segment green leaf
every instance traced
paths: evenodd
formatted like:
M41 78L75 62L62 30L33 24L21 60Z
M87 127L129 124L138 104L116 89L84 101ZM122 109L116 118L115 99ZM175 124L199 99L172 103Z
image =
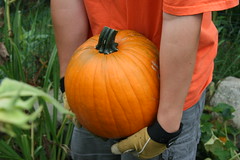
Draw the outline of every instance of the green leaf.
M1 112L0 110L0 122L4 123L8 123L13 124L20 127L24 129L28 129L28 125L25 123L27 123L29 119L28 115L23 112L19 110L13 110L10 112Z
M218 159L223 160L229 159L231 157L230 155L230 151L226 150L226 149L223 142L213 134L213 131L212 133L212 137L204 144L206 151L210 152L218 158Z
M67 114L65 113L72 114L72 113L67 110L55 99L41 90L27 84L14 80L8 79L4 79L1 84L0 87L0 131L5 132L11 135L12 137L14 134L11 125L18 127L22 129L27 129L31 128L29 124L33 122L41 113L44 107L40 106L36 109L30 110L40 97L43 100L52 104L62 113Z
M48 66L45 76L45 78L43 86L44 90L46 90L49 83L48 83L50 75L51 72L54 64L54 62L57 56L57 50L56 46L54 46L53 51L52 51Z
M210 119L211 121L212 115L211 114L207 114L203 113L201 117L201 123L209 123Z
M238 149L232 141L228 140L227 140L225 144L225 147L230 149L231 147L232 149L237 151Z
M3 80L1 85L0 88L0 98L12 97L16 95L23 96L29 96L40 97L46 101L54 105L61 113L70 114L72 113L65 109L64 108L60 103L52 97L46 93L45 93L39 89L36 88L24 83L6 78L6 79Z
M44 148L42 147L44 146L39 146L35 149L34 153L35 157L39 156L39 155Z
M234 136L238 136L236 135L240 134L240 130L234 126L230 125L228 125L227 128L227 132L232 135Z
M24 160L8 145L5 141L1 140L0 141L0 153L1 153L6 156L9 158L7 159L16 160Z
M202 123L201 126L201 131L203 132L210 133L213 126L213 124L208 122L204 122L206 123Z
M232 113L235 111L234 107L233 107L230 105L223 103L218 104L217 106L213 107L213 111L220 114L225 121L228 120L232 119L234 116Z
M18 99L18 100L15 105L16 105L16 107L23 109L29 110L30 109L31 109L34 104L37 100L37 97L35 96L32 97L24 101L22 99Z
M22 149L25 159L26 160L31 160L32 159L31 156L31 151L30 153L31 148L28 137L26 136L28 135L22 135L21 138Z

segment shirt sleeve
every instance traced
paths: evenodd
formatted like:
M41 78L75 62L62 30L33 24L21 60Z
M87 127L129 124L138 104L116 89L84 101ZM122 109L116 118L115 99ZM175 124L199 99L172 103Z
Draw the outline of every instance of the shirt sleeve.
M236 6L239 4L239 0L163 0L163 11L170 14L182 16L180 15L192 15L207 12L212 11L216 11L225 10Z

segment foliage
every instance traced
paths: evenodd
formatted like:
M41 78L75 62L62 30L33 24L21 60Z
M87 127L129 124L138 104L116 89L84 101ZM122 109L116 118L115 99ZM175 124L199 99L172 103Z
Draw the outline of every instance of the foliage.
M214 107L212 106L207 106L202 116L202 127L201 125L202 133L201 140L199 145L198 158L200 160L205 159L212 160L236 160L240 159L240 155L238 146L239 144L239 139L237 138L240 134L240 130L235 127L232 123L233 114L234 110L233 107L226 104L220 104ZM240 6L239 6L232 9L224 11L218 12L214 12L213 17L214 22L219 32L219 43L218 54L215 60L215 67L213 80L216 84L220 80L228 76L234 76L240 78L240 33ZM211 97L214 93L215 88L213 85L209 86L210 94L207 98L207 103Z
M237 135L239 135L240 134L240 130L236 129L232 123L231 122L232 118L234 117L233 115L234 109L232 106L225 104L218 104L218 105L214 107L208 106L205 107L205 110L202 116L201 123L201 128L202 134L200 143L199 148L199 152L198 159L204 159L208 157L209 159L216 160L235 160L240 159L239 149L237 147Z
M31 86L18 81L8 79L4 79L1 84L0 87L0 122L1 126L0 131L3 131L13 136L15 135L13 131L12 130L12 125L16 126L19 128L25 129L29 129L30 127L31 126L27 123L33 123L34 120L39 116L41 112L43 107L41 106L35 109L31 109L36 102L37 102L38 98L42 98L43 100L52 104L62 113L68 113L61 105L57 100L53 98L49 95L38 89ZM32 110L33 110L33 114L28 112Z
M25 83L19 83L15 89L19 89L19 87L23 87L20 92L15 92L15 98L20 100L16 102L18 109L16 112L21 114L19 121L4 122L4 131L11 135L0 133L0 159L39 160L57 159L60 160L67 159L69 150L67 149L70 142L73 126L69 121L56 107L60 107L56 101L60 101L61 97L59 95L59 67L57 55L57 50L54 41L53 31L51 25L51 18L48 6L41 0L39 0L34 4L32 0L25 4L21 3L28 1L17 0L16 2L0 4L4 6L4 25L0 29L0 41L3 42L10 56L9 61L5 62L4 65L0 65L0 78L8 77L20 81L27 82ZM31 91L31 95L21 97L27 84L31 84L39 88L26 87ZM3 111L6 113L8 109L12 110L15 105L15 102ZM53 93L54 98L49 98L48 94L49 94L50 89ZM46 100L54 103L54 107L51 107L46 101ZM22 116L26 117L24 121L20 121ZM37 103L34 108L32 106L37 100ZM6 99L11 102L10 97ZM9 0L5 0L5 2L10 2ZM30 4L34 6L25 6ZM24 112L20 111L24 108ZM57 118L59 114L61 118ZM6 84L6 80L3 84Z
M44 147L44 143L37 140L41 137L36 137L38 134L38 128L40 124L41 116L47 116L41 113L43 109L43 105L33 108L34 105L40 97L44 102L48 102L54 105L60 112L65 114L70 112L65 110L58 101L49 95L38 89L27 84L17 81L8 79L4 79L0 87L0 131L4 132L10 135L10 137L6 136L5 137L7 141L0 140L0 159L40 159L39 156L46 159L43 155L45 155L44 149L46 153L48 148ZM42 136L44 137L46 133L45 132L42 127ZM62 133L62 129L58 131L58 138ZM64 146L60 146L63 150L67 150ZM61 128L66 124L62 123ZM47 137L43 140L48 141ZM49 123L52 124L51 120ZM47 121L43 123L48 123ZM39 154L43 152L44 154ZM31 131L29 132L29 128Z
M202 116L201 125L202 133L201 140L199 145L198 158L200 160L205 159L212 160L236 160L240 159L238 144L239 146L239 139L237 138L240 134L240 130L235 127L232 123L233 114L234 110L233 107L226 104L220 104L214 107L212 106L206 106L204 112ZM215 60L215 67L213 80L216 84L220 80L228 76L240 77L240 31L240 6L224 11L218 12L214 12L213 17L214 22L219 32L219 45L218 54ZM207 98L208 103L210 99L213 94L214 94L215 86L211 85L210 84L209 89L210 93Z
M219 32L219 45L218 54L215 60L214 81L215 82L216 82L228 76L240 77L240 24L240 6L235 7L235 8L228 10L214 13L214 22Z
M14 3L5 3L4 9L5 9L4 23L3 27L0 27L0 42L2 41L5 45L7 49L10 54L10 59L8 64L1 66L0 78L5 76L26 82L35 86L41 86L43 81L45 70L46 72L47 64L49 59L55 42L54 41L53 31L51 25L51 18L49 8L44 3L40 3L39 1L32 6L27 6L31 8L24 7L27 3L23 5L21 0Z

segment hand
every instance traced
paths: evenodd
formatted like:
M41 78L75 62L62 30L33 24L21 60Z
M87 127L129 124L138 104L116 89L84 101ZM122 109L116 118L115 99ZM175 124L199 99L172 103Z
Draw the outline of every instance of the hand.
M78 127L79 128L83 127L82 126L78 121L75 116L71 115L66 115L68 119L72 121L74 125ZM72 110L70 109L67 99L65 91L63 94L63 100L64 108L65 108L70 111Z
M141 159L147 159L152 158L159 155L164 152L166 148L170 147L178 137L181 132L182 127L181 123L180 128L177 132L172 133L168 133L160 126L158 122L155 122L152 126L143 128L143 129L136 133L126 139L123 140L118 143L114 144L111 148L112 153L117 154L121 154L127 152L134 151L136 155L137 156Z
M64 83L64 79L63 77L60 81L60 88L62 93L63 101L64 108L65 108L70 111L71 111L70 107L68 103L65 91ZM78 128L82 127L81 125L77 120L75 116L70 115L66 115L68 119L72 121L74 125L78 127Z

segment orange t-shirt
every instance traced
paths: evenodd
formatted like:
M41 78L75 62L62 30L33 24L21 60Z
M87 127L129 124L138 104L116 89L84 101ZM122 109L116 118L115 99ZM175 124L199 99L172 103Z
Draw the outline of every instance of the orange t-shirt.
M150 0L84 0L84 2L89 20L91 31L93 35L100 33L104 26L107 26L116 29L131 29L143 34L156 44L160 48L160 43L162 20L162 12L164 12L175 15L191 15L201 13L203 13L203 16L201 29L199 45L195 67L190 87L184 106L184 111L192 106L199 100L202 93L212 80L212 76L214 65L214 59L217 53L218 39L218 32L211 19L211 11L215 11L224 10L238 5L239 1L237 0Z

